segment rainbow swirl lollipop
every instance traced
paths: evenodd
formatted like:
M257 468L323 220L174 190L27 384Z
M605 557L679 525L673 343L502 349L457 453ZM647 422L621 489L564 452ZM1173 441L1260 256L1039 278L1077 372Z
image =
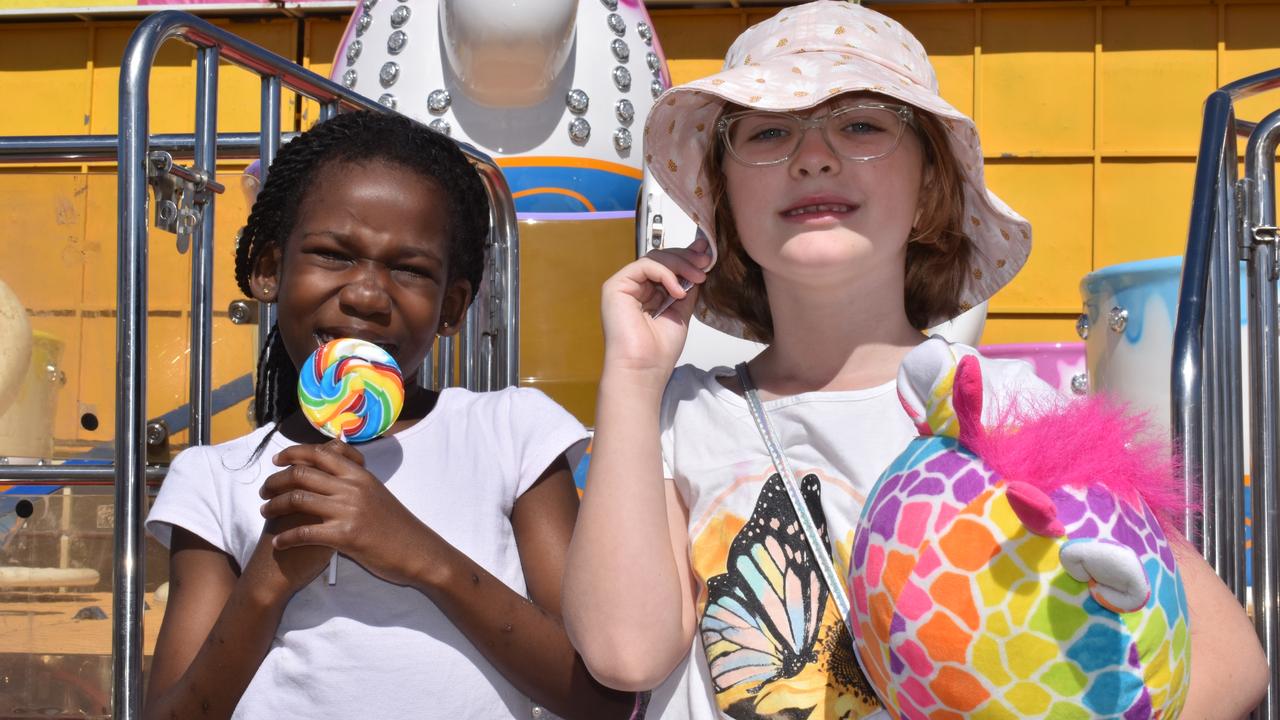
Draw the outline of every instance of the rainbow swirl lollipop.
M319 430L328 436L352 443L365 442L376 438L388 430L398 417L404 402L403 380L397 363L384 349L367 341L349 338L340 338L329 341L315 351L304 364L299 374L298 396L303 415Z

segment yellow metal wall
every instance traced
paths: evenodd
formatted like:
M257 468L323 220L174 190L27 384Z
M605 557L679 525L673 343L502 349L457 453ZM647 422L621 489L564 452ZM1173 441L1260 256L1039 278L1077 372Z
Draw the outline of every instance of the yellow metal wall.
M1134 2L991 3L881 7L916 32L932 55L945 97L975 118L983 136L991 186L1035 225L1035 248L1026 270L992 301L985 342L1075 340L1073 325L1081 304L1075 287L1084 273L1110 264L1183 252L1202 100L1215 86L1280 64L1280 2ZM115 174L109 165L73 165L56 172L46 168L0 168L0 275L31 308L33 325L64 340L63 368L72 380L60 397L55 435L61 440L104 441L113 435L115 264ZM134 22L69 20L61 22L0 22L0 135L114 133L119 60ZM152 248L149 414L159 414L185 402L189 257L175 252L172 236L155 233ZM652 10L676 82L712 73L737 32L774 12L774 8L745 10ZM226 321L226 304L239 296L232 279L232 239L247 210L237 180L243 165L225 164L220 172L230 191L218 201L214 384L225 383L251 370L254 332ZM335 17L218 20L226 28L327 75L346 20ZM150 92L153 132L189 132L193 126L194 53L171 43L162 51ZM256 79L231 67L220 76L219 130L256 130L259 91ZM287 96L281 119L285 130L313 123L317 109ZM216 419L215 439L228 438L246 429L243 406ZM1275 99L1246 100L1241 115L1255 120ZM588 421L590 401L579 388L568 401ZM79 420L90 411L100 419L97 431L85 430Z

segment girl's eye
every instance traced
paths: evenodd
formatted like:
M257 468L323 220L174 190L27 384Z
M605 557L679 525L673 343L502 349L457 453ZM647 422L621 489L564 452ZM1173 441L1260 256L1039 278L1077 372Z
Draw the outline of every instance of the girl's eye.
M792 129L785 122L772 118L746 118L741 121L733 134L735 142L744 143L769 143L788 138L792 133Z
M849 134L866 134L884 132L885 128L881 124L869 119L863 118L856 118L854 119L842 119L841 126L841 132Z
M319 260L331 264L344 264L349 262L350 258L346 255L342 253L330 250L315 250L310 253Z

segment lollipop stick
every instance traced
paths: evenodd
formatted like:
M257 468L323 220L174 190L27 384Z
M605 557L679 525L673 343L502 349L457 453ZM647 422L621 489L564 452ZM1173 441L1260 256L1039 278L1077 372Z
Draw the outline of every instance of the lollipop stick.
M662 315L670 306L676 302L676 298L668 294L666 298L660 306L655 311L651 313L650 317L656 318ZM687 292L691 289L693 285L692 281L685 279L681 279L680 284L681 288Z

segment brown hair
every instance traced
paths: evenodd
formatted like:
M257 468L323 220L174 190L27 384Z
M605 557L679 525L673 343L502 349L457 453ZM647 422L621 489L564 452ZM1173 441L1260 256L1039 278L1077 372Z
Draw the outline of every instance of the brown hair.
M972 242L964 232L964 202L963 179L940 122L934 116L917 110L912 126L923 146L925 166L920 196L920 218L907 242L904 303L908 321L919 330L965 311L958 299L969 270ZM704 162L714 213L713 219L718 262L701 289L701 302L718 314L741 322L746 338L767 343L773 340L773 325L761 267L749 257L741 243L727 197L723 171L724 148L718 139L709 145ZM740 108L727 104L723 114Z

